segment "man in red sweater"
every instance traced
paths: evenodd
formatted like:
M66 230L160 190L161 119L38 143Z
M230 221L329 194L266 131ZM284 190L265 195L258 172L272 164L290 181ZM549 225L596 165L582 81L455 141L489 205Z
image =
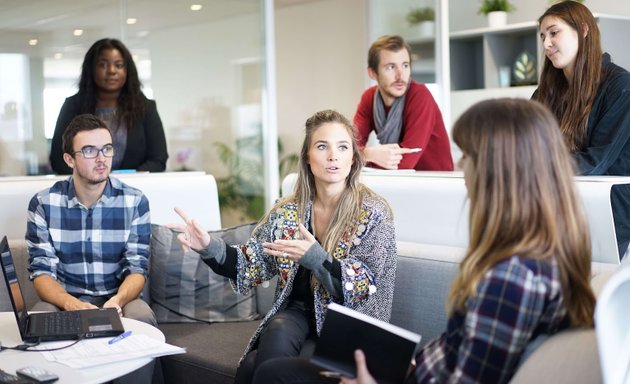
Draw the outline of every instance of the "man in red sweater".
M444 126L441 113L430 92L425 85L411 80L411 71L410 46L399 36L382 36L374 42L368 51L368 75L378 83L364 92L358 105L354 120L359 142L368 165L389 169L405 169L451 171L453 167L449 138ZM374 130L381 145L365 147L369 135Z

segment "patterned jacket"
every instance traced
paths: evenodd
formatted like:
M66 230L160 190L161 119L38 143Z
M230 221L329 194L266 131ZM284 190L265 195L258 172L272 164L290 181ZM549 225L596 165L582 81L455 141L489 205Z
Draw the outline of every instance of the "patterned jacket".
M364 197L360 218L342 237L333 255L327 255L329 262L334 256L341 264L343 299L331 295L323 283L318 281L314 287L314 305L317 333L321 331L328 303L333 301L384 321L390 321L396 269L396 250L394 226L391 211L385 201L378 196ZM257 285L269 280L278 274L279 278L273 305L250 340L243 357L256 346L259 336L269 320L280 310L287 306L299 265L287 259L278 258L263 254L262 242L278 239L294 239L298 232L298 208L296 204L286 203L270 214L269 220L257 229L246 244L235 246L238 252L237 271L237 280L232 282L236 291L245 294ZM311 222L312 205L310 202L304 211L304 225Z

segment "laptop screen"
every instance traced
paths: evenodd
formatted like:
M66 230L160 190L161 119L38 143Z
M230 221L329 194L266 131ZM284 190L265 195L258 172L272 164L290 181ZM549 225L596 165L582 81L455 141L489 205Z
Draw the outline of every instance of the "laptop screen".
M21 290L18 280L14 262L12 257L6 236L4 236L0 242L0 263L2 267L3 276L6 283L7 290L12 304L21 335L24 336L26 328L27 316L28 315Z

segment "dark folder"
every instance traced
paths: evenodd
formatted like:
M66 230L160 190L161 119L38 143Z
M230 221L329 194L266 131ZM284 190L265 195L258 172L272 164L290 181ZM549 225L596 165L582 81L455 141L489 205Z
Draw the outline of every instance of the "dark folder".
M354 350L361 349L365 353L368 369L374 378L380 383L399 383L403 382L421 336L415 333L358 312L332 302L328 307L324 324L313 355L310 360L324 370L339 373L344 376L352 378L356 376L356 371L354 357Z

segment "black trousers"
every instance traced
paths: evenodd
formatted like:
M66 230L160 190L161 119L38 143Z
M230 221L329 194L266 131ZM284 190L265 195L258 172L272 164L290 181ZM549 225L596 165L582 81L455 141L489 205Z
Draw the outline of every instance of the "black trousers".
M267 323L260 336L257 345L257 349L252 351L247 355L242 363L237 370L235 380L235 384L247 384L251 383L258 369L263 363L277 358L290 357L298 357L306 343L306 341L317 337L313 313L297 303L292 303L285 309L280 311Z
M270 359L259 366L253 380L252 384L326 384L339 383L340 378L328 378L320 375L321 368L310 363L306 357L286 357L280 358Z

